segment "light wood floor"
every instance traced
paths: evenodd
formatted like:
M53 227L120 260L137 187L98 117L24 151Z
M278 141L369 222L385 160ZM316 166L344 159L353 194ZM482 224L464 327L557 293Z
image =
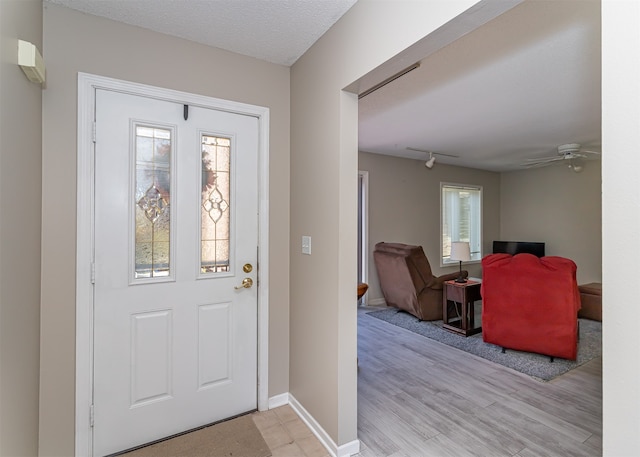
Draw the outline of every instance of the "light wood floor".
M602 456L602 359L598 358L547 383L542 382L366 315L372 309L360 308L358 319L358 433L362 446L359 457L414 457L514 456L518 457L561 456Z
M359 457L497 457L501 456L524 457L585 457L602 455L602 360L598 358L547 383L542 382L366 315L372 308L360 308L358 318L358 435L361 442ZM275 457L330 457L328 452L289 405L253 414L253 419Z

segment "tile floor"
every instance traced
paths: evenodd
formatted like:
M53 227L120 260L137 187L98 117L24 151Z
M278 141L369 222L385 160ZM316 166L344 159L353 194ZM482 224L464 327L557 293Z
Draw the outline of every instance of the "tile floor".
M272 453L272 457L329 457L330 455L321 443L302 420L298 416L289 405L286 405L266 411L253 413L253 420L263 436Z

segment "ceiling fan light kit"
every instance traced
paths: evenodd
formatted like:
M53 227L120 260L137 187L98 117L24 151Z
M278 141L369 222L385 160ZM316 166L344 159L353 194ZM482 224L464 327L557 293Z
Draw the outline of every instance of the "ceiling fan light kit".
M568 166L570 169L576 173L580 173L583 169L583 165L578 164L574 163L570 163Z

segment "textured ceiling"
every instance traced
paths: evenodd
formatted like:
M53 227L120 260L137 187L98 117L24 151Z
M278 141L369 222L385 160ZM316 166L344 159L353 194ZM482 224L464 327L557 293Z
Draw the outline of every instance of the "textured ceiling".
M46 0L66 7L129 24L134 25L282 65L290 66L354 4L357 0Z
M519 170L527 158L555 156L559 144L580 143L587 150L599 150L601 146L601 73L600 0L524 0L506 12L434 53L412 56L412 62L420 60L420 67L361 99L359 105L359 149L363 151L426 160L429 153L407 150L411 148L454 156L436 155L436 162L495 171ZM290 66L354 4L357 0L45 0L75 9L286 66ZM495 0L484 0L480 6L495 5Z

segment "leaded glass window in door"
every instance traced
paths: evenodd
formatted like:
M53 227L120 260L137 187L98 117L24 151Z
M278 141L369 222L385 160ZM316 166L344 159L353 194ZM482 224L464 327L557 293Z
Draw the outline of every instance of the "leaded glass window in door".
M231 163L230 153L231 149L231 139L212 135L204 134L201 138L202 153L201 214L201 262L200 269L202 274L226 272L230 272L230 239L231 209L230 181Z
M135 264L134 279L166 277L170 275L171 245L171 167L172 145L172 129L135 125L135 193L134 200L135 214Z

